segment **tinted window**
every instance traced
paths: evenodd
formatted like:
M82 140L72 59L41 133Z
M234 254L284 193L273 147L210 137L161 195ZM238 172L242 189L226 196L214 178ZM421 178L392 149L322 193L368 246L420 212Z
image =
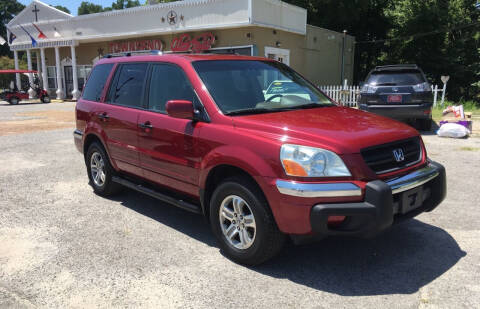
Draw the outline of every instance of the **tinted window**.
M109 97L109 102L121 105L136 107L142 107L142 99L143 87L147 69L149 64L143 63L135 63L133 64L123 64L117 71L115 79L114 88L110 90Z
M196 97L194 92L182 69L173 65L163 64L153 65L151 79L150 78L149 97L149 109L156 111L163 112L165 111L166 102L170 100L188 100L194 102Z
M420 84L425 82L423 75L418 71L405 71L401 72L395 71L397 72L373 72L368 79L367 83L373 85L377 85L379 86L384 85L388 86L403 85L415 85Z
M94 67L88 79L87 84L83 92L83 99L91 101L100 101L101 94L111 70L114 64L102 64Z

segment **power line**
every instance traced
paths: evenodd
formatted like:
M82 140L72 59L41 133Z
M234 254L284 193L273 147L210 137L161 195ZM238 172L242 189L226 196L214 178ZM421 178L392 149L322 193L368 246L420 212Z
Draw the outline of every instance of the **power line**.
M466 28L478 25L480 25L480 22L477 21L469 24L463 25L448 29L435 30L433 31L422 33L396 38L377 40L363 41L355 42L355 44L365 44L378 43L401 40L412 39L420 37L423 37L436 34L449 32Z

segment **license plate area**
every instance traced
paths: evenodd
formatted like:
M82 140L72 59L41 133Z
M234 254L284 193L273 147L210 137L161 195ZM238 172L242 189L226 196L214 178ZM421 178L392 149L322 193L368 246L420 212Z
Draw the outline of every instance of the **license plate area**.
M403 100L402 95L388 95L387 98L387 102L390 103L402 103Z
M418 187L401 193L399 197L400 206L400 210L399 208L401 214L405 214L409 212L422 206L424 199L424 194L423 186Z

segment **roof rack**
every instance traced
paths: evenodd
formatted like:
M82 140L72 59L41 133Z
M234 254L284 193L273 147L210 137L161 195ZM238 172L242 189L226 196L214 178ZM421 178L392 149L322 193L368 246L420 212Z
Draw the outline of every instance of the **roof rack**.
M194 52L192 51L171 51L151 50L146 50L142 51L131 51L127 52L111 53L103 56L103 58L124 57L128 57L136 55L154 55L175 54L191 54Z
M103 58L123 57L129 57L133 55L162 55L163 53L162 51L158 50L146 50L144 51L137 51L125 52L113 53L105 55Z
M376 70L402 69L418 69L418 66L415 64L399 64L397 65L390 65L376 66L375 69Z

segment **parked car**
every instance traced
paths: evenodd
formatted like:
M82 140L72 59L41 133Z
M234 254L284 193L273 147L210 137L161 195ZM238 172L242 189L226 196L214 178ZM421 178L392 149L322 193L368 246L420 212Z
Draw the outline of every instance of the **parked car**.
M445 167L428 159L426 150L419 133L408 125L376 115L337 105L311 83L283 63L263 58L228 55L165 54L104 58L95 65L76 107L76 128L74 135L76 147L83 154L90 183L96 193L105 196L114 194L123 186L146 194L165 202L207 217L221 248L229 258L240 263L252 265L264 262L279 252L289 234L296 241L333 235L374 236L396 223L437 207L446 195ZM301 90L293 93L276 91L275 96L266 98L266 90L274 80L288 80Z
M422 70L416 65L388 65L386 66L378 66L369 73L361 89L361 93L359 99L359 109L367 111L400 120L415 120L418 124L420 130L431 131L432 121L432 116L433 96L431 86L428 82Z

